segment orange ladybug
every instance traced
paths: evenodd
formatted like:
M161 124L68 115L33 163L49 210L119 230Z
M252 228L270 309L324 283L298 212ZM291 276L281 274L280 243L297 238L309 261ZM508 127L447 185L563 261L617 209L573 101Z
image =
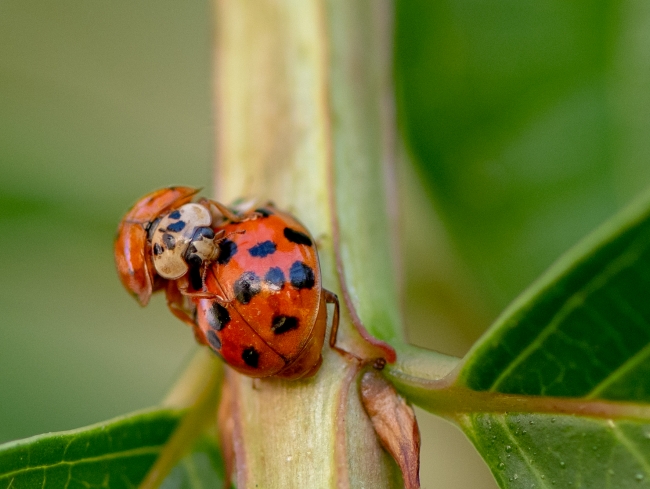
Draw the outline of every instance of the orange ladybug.
M227 238L220 241L218 258L208 269L204 281L205 290L216 295L212 298L196 298L198 326L210 347L232 367L242 373L252 377L276 377L295 379L314 375L322 363L321 352L325 336L327 316L327 303L334 303L333 322L330 344L334 346L339 317L339 303L336 295L322 288L318 255L314 241L306 228L290 215L269 206L251 212L234 222L229 220L219 228Z
M124 287L133 294L142 306L146 306L153 292L162 288L163 282L157 274L153 264L151 238L158 227L158 223L162 216L174 210L191 201L197 190L189 187L172 187L154 191L140 199L125 215L119 225L114 245L114 254L119 277Z
M254 210L233 211L217 202L205 199L191 202L198 190L187 187L171 187L152 192L138 201L120 222L114 250L118 273L123 285L144 307L154 291L165 290L168 306L173 314L191 326L198 341L207 345L237 371L253 377L277 377L295 379L315 375L322 362L321 352L326 331L327 303L334 304L330 345L334 347L339 318L339 303L336 295L322 288L317 250L310 234L295 218L270 206Z

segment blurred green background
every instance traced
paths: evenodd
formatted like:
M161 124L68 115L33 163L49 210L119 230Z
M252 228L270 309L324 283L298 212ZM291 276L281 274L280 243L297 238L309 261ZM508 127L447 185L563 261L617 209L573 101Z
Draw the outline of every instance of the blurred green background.
M6 0L0 2L0 222L4 230L0 237L0 441L81 426L158 403L194 351L192 335L167 313L160 297L144 311L121 288L113 269L112 242L116 224L129 205L146 191L172 183L209 187L213 145L210 106L210 5L206 2L114 2ZM461 356L501 309L568 247L650 185L650 4L643 1L554 1L398 0L396 6L396 85L399 119L406 145L399 166L406 287L405 313L413 343ZM459 488L495 488L482 462L459 433L444 422L422 414L424 487Z

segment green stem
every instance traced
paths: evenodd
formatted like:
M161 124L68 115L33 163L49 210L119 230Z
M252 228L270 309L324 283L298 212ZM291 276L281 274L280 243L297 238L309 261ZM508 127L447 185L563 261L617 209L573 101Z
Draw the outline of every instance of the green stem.
M567 414L598 418L615 419L634 419L647 421L650 417L650 408L641 404L581 398L568 398L511 394L503 394L487 391L475 391L457 383L457 376L461 360L437 353L411 347L408 352L397 351L402 354L397 364L386 369L386 376L404 397L416 405L433 413L449 419L457 419L469 413L526 413Z
M143 489L154 489L160 486L169 472L193 445L209 424L216 422L216 412L219 400L223 375L223 364L211 353L203 347L195 356L189 366L174 387L164 402L165 407L188 408L187 413L161 451L156 461L139 487Z
M394 123L392 109L391 61L392 6L388 0L344 1L340 0L250 1L215 0L215 97L217 154L215 197L226 202L244 196L273 201L279 207L293 212L317 238L324 286L344 299L338 345L365 357L385 356L392 361L390 348L368 344L358 332L360 326L380 339L402 344L403 338L399 307L399 288L394 265L396 233L392 232L386 175L393 156ZM381 448L359 401L356 364L325 347L323 365L313 380L290 382L273 379L257 381L230 372L227 379L233 390L238 487L401 487L396 466Z

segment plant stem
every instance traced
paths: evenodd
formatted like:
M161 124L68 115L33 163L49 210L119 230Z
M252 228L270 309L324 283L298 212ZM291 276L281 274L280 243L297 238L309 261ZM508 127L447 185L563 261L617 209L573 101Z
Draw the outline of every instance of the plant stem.
M391 231L391 190L386 178L393 156L394 123L392 106L391 61L392 6L388 0L344 1L340 0L248 1L215 0L215 79L214 92L217 148L214 195L225 202L244 196L273 201L279 207L294 213L317 238L324 286L344 299L338 345L363 357L389 356L392 350L366 342L355 327L363 327L382 340L401 343L403 339L399 307L399 283L396 278L395 233ZM325 347L323 365L315 377L306 381L252 380L229 371L227 377L232 389L235 423L236 480L238 487L401 487L397 466L381 448L358 398L358 365Z
M174 466L188 451L208 425L216 421L216 414L220 393L220 387L223 376L223 366L208 349L201 349L194 357L191 363L163 403L166 407L187 408L187 413L166 444L144 480L140 485L140 489L153 489L159 487L169 472Z

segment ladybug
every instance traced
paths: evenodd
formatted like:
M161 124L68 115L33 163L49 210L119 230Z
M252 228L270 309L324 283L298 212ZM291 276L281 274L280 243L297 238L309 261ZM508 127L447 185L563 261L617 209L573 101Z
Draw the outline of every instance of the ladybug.
M255 210L237 221L228 220L220 229L227 237L219 243L220 250L217 260L208 267L204 282L206 290L215 294L213 298L195 298L197 324L210 348L235 370L252 377L278 377L288 379L310 377L316 373L322 362L321 352L325 337L327 318L327 303L334 304L330 345L334 347L339 318L339 304L336 294L322 288L318 255L314 241L308 230L293 217L270 206Z
M198 190L187 187L171 187L158 190L144 196L126 213L119 225L114 245L114 256L119 277L124 287L135 296L139 303L143 306L147 305L152 293L162 288L163 282L157 278L151 251L151 236L158 227L156 223L160 220L161 216L191 201Z
M305 227L290 215L268 206L253 210L244 206L234 211L217 202L205 199L190 202L198 191L188 187L172 187L152 192L138 201L120 222L114 250L118 273L123 285L144 307L153 292L164 290L171 313L193 328L197 341L208 346L236 370L251 377L277 377L294 380L315 375L322 362L321 352L326 330L328 303L334 304L330 344L334 349L339 319L339 303L336 295L322 287L317 250L313 239Z
M119 277L124 287L133 294L142 306L146 306L153 292L165 289L168 306L175 316L194 327L195 323L191 316L191 306L187 305L183 292L187 288L188 272L193 267L205 267L218 256L219 249L218 244L220 236L216 235L210 224L225 219L219 208L235 219L234 214L220 204L203 199L196 203L190 202L199 190L188 187L170 187L151 192L139 200L123 218L119 225L114 247L114 254Z

